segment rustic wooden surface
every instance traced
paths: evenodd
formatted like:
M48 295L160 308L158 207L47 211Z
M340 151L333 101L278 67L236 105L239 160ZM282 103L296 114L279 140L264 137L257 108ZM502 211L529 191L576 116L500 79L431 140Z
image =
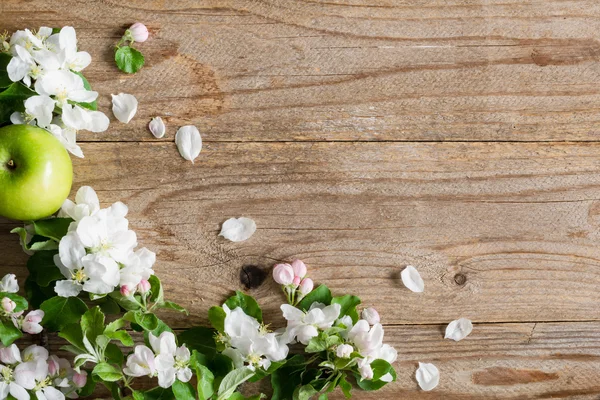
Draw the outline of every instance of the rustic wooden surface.
M138 115L128 126L113 120L108 133L79 135L86 158L75 161L75 189L84 184L95 187L105 205L121 199L130 205L130 219L141 244L158 252L157 270L172 297L192 311L189 319L166 313L163 317L179 329L206 321L206 309L240 287L240 269L255 264L269 273L272 263L297 257L307 261L314 279L328 284L336 293L353 292L381 311L389 342L399 349L398 381L379 393L356 393L356 399L600 399L600 195L600 62L600 4L596 1L443 0L227 1L37 1L3 0L0 4L0 29L74 25L82 47L95 59L85 74L101 95L99 106L110 114L110 93L131 92L141 101ZM135 77L118 73L111 61L111 45L131 22L142 21L151 27L151 39L138 47L147 55L147 66ZM172 141L177 127L186 123L199 126L206 146L194 166L180 158ZM0 273L16 272L23 276L25 259L14 236L8 234L14 223L0 219ZM235 244L216 237L222 222L231 216L255 218L259 231L247 242ZM413 376L418 361L436 363L442 378L436 391L420 392ZM445 323L464 315L476 322L473 334L459 344L442 340ZM276 286L268 280L250 293L256 296L275 325L283 324L274 305L281 301ZM407 263L417 266L426 282L426 292L417 295L402 287L398 274ZM169 132L158 141L147 132L147 121L158 114L166 118Z

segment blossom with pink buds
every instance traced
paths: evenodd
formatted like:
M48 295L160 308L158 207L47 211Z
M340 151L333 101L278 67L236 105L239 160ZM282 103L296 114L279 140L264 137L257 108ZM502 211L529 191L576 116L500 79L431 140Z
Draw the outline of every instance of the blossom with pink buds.
M293 269L294 273L294 275L302 279L306 276L307 272L307 268L304 262L300 260L297 259L293 261L291 265Z
M76 387L81 388L85 386L87 382L87 373L86 371L82 369L80 373L74 372L74 374L72 380Z
M137 288L139 292L143 295L149 292L151 288L151 286L148 280L144 279L142 279L138 285Z
M375 308L370 307L363 310L361 315L363 319L367 321L370 325L374 325L380 323L380 318L379 314L376 310Z
M314 286L312 279L308 278L306 278L301 281L299 288L299 291L303 297L305 296L313 290Z
M292 286L297 289L301 282L301 278L299 276L295 276L292 282Z
M27 333L32 334L37 334L41 332L43 328L40 324L45 314L43 310L35 310L28 313L25 317L22 323L22 330Z
M127 297L132 296L135 292L135 287L133 287L129 285L124 285L120 287L120 292L122 296Z
M275 281L281 285L285 285L286 286L292 284L294 279L294 270L290 264L277 264L274 268L273 273L273 277Z
M0 301L3 310L8 314L12 313L16 307L16 303L14 301L7 297L5 297Z
M133 41L141 43L141 42L145 42L148 38L149 34L147 27L143 24L139 22L135 22L128 30L128 31Z

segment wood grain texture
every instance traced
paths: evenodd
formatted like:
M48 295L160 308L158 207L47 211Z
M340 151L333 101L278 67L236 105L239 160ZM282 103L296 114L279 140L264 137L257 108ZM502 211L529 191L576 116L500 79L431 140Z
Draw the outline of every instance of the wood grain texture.
M600 93L596 86L600 78L600 44L596 38L600 27L600 7L597 1L464 1L337 1L331 2L290 0L252 1L146 1L35 1L5 0L0 3L0 26L10 30L28 26L73 24L77 29L82 48L92 53L94 61L86 73L95 88L101 93L100 107L109 110L111 93L128 92L137 95L142 101L138 118L128 126L115 121L109 133L80 135L82 140L154 140L145 127L150 118L159 115L167 117L171 138L177 126L193 122L200 128L206 141L417 141L557 141L566 140L597 141L600 137ZM148 66L135 76L123 76L114 65L111 48L125 28L137 19L151 26L151 40L138 46L147 56Z

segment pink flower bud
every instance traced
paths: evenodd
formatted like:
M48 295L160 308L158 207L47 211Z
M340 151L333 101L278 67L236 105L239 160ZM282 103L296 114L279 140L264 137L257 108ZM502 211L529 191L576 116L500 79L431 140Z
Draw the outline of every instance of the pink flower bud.
M148 39L149 33L147 28L144 24L137 22L131 26L128 30L130 32L131 36L135 42L140 42L140 43L145 41Z
M37 334L41 332L44 328L40 324L45 314L43 310L35 310L28 313L25 317L22 324L22 330L27 333L32 334Z
M74 374L72 380L76 387L81 388L85 386L87 381L87 373L86 371L82 369L80 373L74 372Z
M304 278L306 279L303 279L299 287L299 290L302 295L305 296L313 290L314 286L312 279L308 278Z
M129 285L124 285L120 287L120 292L122 296L128 297L134 294L136 290Z
M55 376L59 374L60 368L58 357L54 355L51 355L48 360L48 371L50 376Z
M307 273L307 268L303 261L296 259L291 264L294 271L294 275L300 277L301 279L305 277Z
M147 293L150 290L151 286L148 280L142 279L138 285L137 288L139 292L143 295Z
M295 276L292 282L293 287L296 288L300 285L301 281L301 278L297 276Z
M288 285L292 284L294 277L294 272L292 266L288 264L277 264L273 270L273 277L275 281L281 285Z
M3 310L7 313L12 313L12 312L16 307L16 303L9 298L8 297L4 297L1 301L1 303Z
M375 308L370 307L363 310L361 315L363 319L367 321L370 325L374 325L378 323L380 323L380 316L378 313Z

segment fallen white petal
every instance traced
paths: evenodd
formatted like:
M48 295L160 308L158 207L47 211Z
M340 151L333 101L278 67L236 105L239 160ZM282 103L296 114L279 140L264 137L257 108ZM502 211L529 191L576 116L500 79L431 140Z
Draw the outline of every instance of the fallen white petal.
M439 383L439 372L438 368L434 365L429 363L423 363L419 362L419 367L416 372L416 379L421 389L425 391L429 391L435 388Z
M166 128L164 123L161 117L155 117L150 121L149 125L149 129L153 135L157 138L163 138L166 132Z
M180 128L177 132L175 138L175 142L182 157L187 160L194 162L194 159L200 154L202 147L202 140L200 134L198 130L195 126L188 125Z
M409 289L414 292L424 292L424 282L419 273L414 267L409 265L401 273L401 278L404 285Z
M473 328L472 322L468 319L464 318L460 318L460 319L452 321L447 327L445 333L445 339L451 339L457 341L462 340L472 332Z
M112 95L112 109L115 116L120 122L125 123L129 123L136 113L137 112L138 102L136 98L132 95L123 93L116 95Z
M253 235L256 230L256 225L255 221L249 218L242 217L240 218L231 218L224 222L219 236L223 236L224 238L229 240L235 242L245 241Z

